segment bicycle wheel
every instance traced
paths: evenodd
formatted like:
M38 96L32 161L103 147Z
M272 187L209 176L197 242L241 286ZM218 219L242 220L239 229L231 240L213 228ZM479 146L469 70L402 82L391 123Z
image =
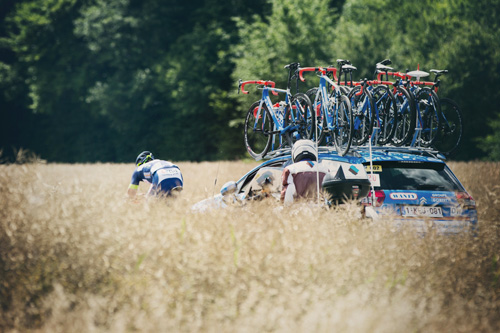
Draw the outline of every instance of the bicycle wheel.
M348 86L343 85L339 86L339 88L342 94L346 96L349 96L350 93L353 88L352 88L349 86Z
M315 116L310 99L305 93L297 93L292 98L290 104L286 106L285 110L284 127L286 128L290 126L290 129L286 131L285 135L291 147L298 139L310 139L313 137L315 122Z
M316 138L319 146L324 139L325 135L324 130L327 128L324 115L322 109L322 96L321 91L318 95L318 88L310 88L306 93L312 103L312 108L314 113L315 119L315 126L312 135L311 140L316 141Z
M308 96L311 102L314 102L318 89L316 86L315 88L311 88L308 90L307 90L305 94Z
M353 116L349 99L346 96L342 95L337 98L341 98L338 106L334 103L333 108L339 107L336 111L336 118L334 119L333 138L338 154L342 156L345 156L349 150L352 142L353 126Z
M440 98L439 101L441 110L440 115L440 125L438 135L434 143L435 148L447 157L453 156L457 151L460 145L463 131L462 120L463 118L461 109L456 102L448 98Z
M439 127L439 114L441 113L439 103L439 99L433 90L426 88L422 88L418 93L416 97L416 102L419 106L419 108L422 120L420 138L420 145L424 147L430 147L433 143L438 135Z
M407 90L401 87L397 87L396 91L394 95L397 104L396 125L395 132L392 141L394 145L398 146L402 146L406 144L411 140L415 130L416 118L416 112L414 99L411 96Z
M273 126L273 122L267 107L264 103L258 116L258 110L260 101L253 103L249 109L246 116L244 128L244 136L245 146L250 155L255 159L258 160L264 157L268 151L271 143Z
M386 86L377 86L373 92L373 98L375 102L378 113L378 117L375 117L375 121L374 124L377 124L379 128L378 134L377 143L381 145L385 145L391 141L396 129L397 121L397 102L391 90Z
M374 122L375 107L373 99L369 91L364 88L362 94L358 95L361 89L361 86L356 86L349 92L348 98L351 104L352 113L353 117L353 121L352 144L360 146L366 142L372 133Z

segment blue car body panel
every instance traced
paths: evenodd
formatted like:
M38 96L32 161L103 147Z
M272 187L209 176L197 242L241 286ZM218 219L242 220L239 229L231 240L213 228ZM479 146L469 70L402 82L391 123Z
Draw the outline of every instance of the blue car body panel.
M457 192L468 193L458 179L447 166L444 160L440 155L426 150L397 148L390 149L375 147L371 153L368 149L355 149L346 156L339 156L334 149L321 147L319 151L319 159L354 164L364 164L368 174L370 164L375 165L382 163L400 163L407 166L416 165L434 165L443 170L456 186L457 190L439 190L377 189L386 196L381 206L375 207L371 205L371 198L364 198L366 216L374 219L389 218L399 225L409 225L426 230L430 227L434 227L441 233L456 233L466 230L474 229L478 223L478 219L474 201L470 198L466 205L457 198ZM248 172L236 182L237 188L236 196L240 200L245 200L241 193L241 189L258 170L263 167L280 165L285 167L292 162L288 151L266 160L260 165ZM218 194L197 204L193 207L223 207L227 206L222 195ZM433 216L420 216L422 211Z

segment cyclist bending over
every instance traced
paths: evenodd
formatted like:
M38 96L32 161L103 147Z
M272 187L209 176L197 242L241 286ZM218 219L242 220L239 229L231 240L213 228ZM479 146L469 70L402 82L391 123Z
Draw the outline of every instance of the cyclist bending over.
M136 196L140 181L145 181L152 184L147 194L149 196L167 196L171 195L172 191L181 191L183 187L183 178L180 169L175 165L167 161L155 159L152 153L148 151L144 151L136 158L136 166L137 166L132 175L131 182L127 192L130 198L134 198Z
M319 179L320 188L324 177L330 171L328 166L318 162L315 146L312 140L299 140L294 144L291 152L293 163L284 169L282 175L282 184L283 188L281 194L281 201L288 205L299 199L314 199L317 195L317 185Z

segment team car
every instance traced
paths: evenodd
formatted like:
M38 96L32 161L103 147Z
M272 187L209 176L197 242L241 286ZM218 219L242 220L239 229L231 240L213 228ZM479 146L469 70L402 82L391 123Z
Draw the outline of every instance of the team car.
M399 225L410 225L424 231L432 227L442 234L452 234L464 231L476 230L478 219L475 201L446 164L443 156L436 152L428 149L406 148L375 148L370 163L370 153L366 149L359 152L371 182L373 190L362 202L365 208L365 216L375 219L390 217Z
M441 233L454 233L474 229L477 225L478 221L475 201L446 164L443 157L438 152L426 149L391 147L375 147L371 150L364 147L355 148L347 156L339 156L333 148L320 147L318 154L320 163L327 163L330 167L330 173L324 177L322 185L325 206L342 203L346 200L358 200L365 217L377 220L387 218L392 220L398 225L409 225L421 229L435 228ZM221 208L230 205L243 205L250 201L270 197L279 200L281 189L281 175L284 168L292 162L289 150L278 152L258 166L251 170L237 181L227 182L222 188L220 194L195 204L192 210L201 211L212 208Z
M199 202L191 208L195 211L202 211L214 208L223 208L229 205L243 205L250 201L272 198L279 201L282 189L282 174L285 167L293 163L289 149L274 153L272 157L250 171L237 181L230 181L223 185L219 194ZM339 156L330 149L319 148L319 163L327 166L329 171L325 176L321 185L322 189L322 202L328 205L342 202L349 199L359 199L367 196L370 189L370 181L360 158L354 158L350 156Z

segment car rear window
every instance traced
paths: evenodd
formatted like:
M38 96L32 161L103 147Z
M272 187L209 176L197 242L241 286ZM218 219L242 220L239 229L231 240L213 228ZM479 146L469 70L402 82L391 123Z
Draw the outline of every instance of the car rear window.
M462 187L454 178L450 170L443 163L416 162L412 161L410 162L402 161L400 162L373 162L373 172L377 179L376 184L381 186L376 186L377 188L385 190L407 190L452 191L463 191ZM365 167L370 174L370 165L365 163Z

